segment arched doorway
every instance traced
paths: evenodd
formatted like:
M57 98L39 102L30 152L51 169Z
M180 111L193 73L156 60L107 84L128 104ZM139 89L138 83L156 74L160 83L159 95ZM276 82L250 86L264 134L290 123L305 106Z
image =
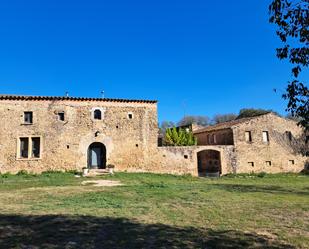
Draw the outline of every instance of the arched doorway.
M220 176L222 172L221 169L221 156L219 151L213 150L204 150L197 153L198 165L198 170L199 176Z
M104 144L97 142L95 142L90 145L88 149L88 168L93 169L105 169L106 167L106 148Z

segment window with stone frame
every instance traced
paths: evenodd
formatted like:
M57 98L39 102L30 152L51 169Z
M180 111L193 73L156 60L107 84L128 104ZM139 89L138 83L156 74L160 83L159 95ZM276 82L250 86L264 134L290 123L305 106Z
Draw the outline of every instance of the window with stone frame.
M264 143L268 143L269 141L269 135L268 131L263 131L262 135L263 141Z
M28 155L29 151L29 138L27 137L24 137L20 138L19 154L19 158L28 158L29 154Z
M93 118L96 120L101 120L102 118L102 114L101 110L97 109L95 109L93 113Z
M33 112L32 112L26 111L28 112L24 112L24 123L27 124L32 124L33 122Z
M252 142L252 136L251 131L246 131L245 134L245 141L248 142Z
M133 119L133 113L131 112L130 111L127 115L128 119Z
M32 158L40 158L40 153L41 147L40 149L41 145L40 142L41 142L39 137L32 137L31 139L32 145L32 149L31 154Z
M41 157L41 138L39 137L22 137L20 138L19 138L18 157L18 158L23 159L37 159Z

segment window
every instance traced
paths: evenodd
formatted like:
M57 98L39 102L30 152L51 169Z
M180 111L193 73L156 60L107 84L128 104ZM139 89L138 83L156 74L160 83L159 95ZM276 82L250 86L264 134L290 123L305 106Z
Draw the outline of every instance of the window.
M286 131L285 134L286 132L286 136L289 141L292 141L293 136L292 135L291 131Z
M28 158L29 146L28 148L29 142L29 138L20 138L20 156L18 157L23 158Z
M40 158L41 148L41 144L40 137L30 137L32 138L27 137L23 137L19 139L19 158L23 159L34 158Z
M133 113L128 113L128 119L133 119Z
M207 137L207 143L210 144L211 144L210 134L208 134Z
M268 143L269 141L269 135L268 131L263 131L263 142Z
M61 121L65 121L65 116L64 112L59 112L58 115L58 120Z
M32 138L32 157L35 158L40 158L40 138L36 137L38 138Z
M252 138L251 131L246 131L245 134L245 141L248 142L252 142Z
M32 124L33 122L33 113L31 112L24 112L24 123L27 124Z
M254 167L254 162L248 162L248 165L252 167Z
M217 143L216 134L213 134L213 141L215 145Z
M101 120L102 118L102 114L100 110L99 109L95 109L97 110L94 110L94 119L97 120Z
M188 159L188 155L184 155L184 159Z
M266 162L266 166L271 166L272 165L271 161L266 161L265 164Z
M293 160L289 160L289 166L291 166L295 164L295 161Z

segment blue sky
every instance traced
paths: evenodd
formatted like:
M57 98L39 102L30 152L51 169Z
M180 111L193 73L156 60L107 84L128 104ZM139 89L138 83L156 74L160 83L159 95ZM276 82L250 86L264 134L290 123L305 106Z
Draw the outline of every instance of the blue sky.
M73 96L83 96L100 97L100 92L104 89L106 97L117 98L157 99L159 103L159 121L168 120L177 121L185 114L212 116L217 113L237 113L241 108L250 107L272 109L284 114L286 103L282 100L281 95L287 81L291 76L289 64L279 61L275 56L275 49L280 43L275 34L275 27L268 23L268 5L270 1L262 0L185 1L181 0L100 0L75 1L64 0L28 1L2 0L0 11L0 93L36 95L63 95L67 91ZM273 88L279 89L279 93L274 93ZM309 77L308 73L302 76Z

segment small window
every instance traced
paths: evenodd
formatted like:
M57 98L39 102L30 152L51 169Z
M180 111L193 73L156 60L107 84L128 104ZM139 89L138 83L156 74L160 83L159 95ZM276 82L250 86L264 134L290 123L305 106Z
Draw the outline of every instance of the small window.
M24 123L27 124L32 124L33 122L33 113L31 112L24 112Z
M292 132L290 131L286 131L286 135L288 140L291 141L292 141L293 135L292 137Z
M188 155L184 155L184 158L187 159L188 159Z
M248 165L252 167L254 167L254 162L248 162Z
M32 138L32 158L40 158L40 138Z
M213 141L215 145L217 143L216 134L213 134Z
M28 158L29 146L28 148L29 144L29 138L20 138L20 156L18 157L23 158Z
M100 110L99 109L95 109L97 110L94 110L94 119L97 120L101 120L102 118L102 114Z
M263 142L268 143L269 141L269 135L268 131L263 131Z
M137 144L134 146L139 147L139 145Z
M132 113L128 113L128 119L133 119L133 114Z
M271 161L266 161L265 164L266 162L266 166L271 166L272 165Z
M293 160L289 160L289 166L291 166L295 164L295 161Z
M246 131L245 134L245 141L248 142L252 142L252 138L251 131Z
M58 120L61 121L65 121L65 116L64 112L59 112L58 115Z
M210 135L209 133L207 136L207 143L210 144L211 144L211 140Z

